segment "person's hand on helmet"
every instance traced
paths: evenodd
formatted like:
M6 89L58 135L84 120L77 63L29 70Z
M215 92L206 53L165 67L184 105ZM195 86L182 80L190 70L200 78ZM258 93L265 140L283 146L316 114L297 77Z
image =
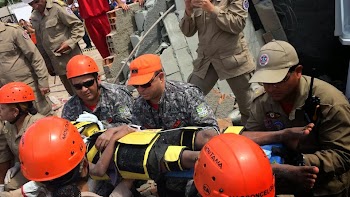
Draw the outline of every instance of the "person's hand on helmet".
M97 124L98 125L100 130L103 130L104 128L104 127L101 121L99 121L96 115L89 113L85 111L84 111L82 115L81 113L76 121L79 122L92 122Z
M9 169L8 170L5 177L4 182L6 184L10 183L11 179L19 172L20 168L20 163L18 162L16 162L14 166Z

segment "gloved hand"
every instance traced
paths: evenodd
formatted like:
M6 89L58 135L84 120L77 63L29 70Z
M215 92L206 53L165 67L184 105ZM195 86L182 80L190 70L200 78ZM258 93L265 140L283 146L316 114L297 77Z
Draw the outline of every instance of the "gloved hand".
M91 122L96 123L99 127L100 130L103 130L104 128L104 127L101 121L99 121L97 117L93 114L89 113L85 111L84 111L82 115L81 113L76 121L79 122Z
M40 195L47 194L44 196L49 196L49 192L41 185L40 184L40 183L32 181L29 181L21 187L21 193L25 195L23 196L30 197L38 197Z
M16 162L14 166L7 171L4 181L5 184L8 184L13 177L19 172L20 168L20 163L18 162Z

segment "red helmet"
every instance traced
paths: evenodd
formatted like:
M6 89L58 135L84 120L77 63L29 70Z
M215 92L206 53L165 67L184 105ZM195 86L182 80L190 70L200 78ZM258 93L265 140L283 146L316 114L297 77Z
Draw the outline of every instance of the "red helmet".
M222 134L211 139L202 149L198 160L195 166L194 181L196 187L202 196L218 197L239 196L254 196L275 197L274 178L271 166L267 157L261 148L255 143L246 137L234 134Z
M77 55L73 57L72 57L67 64L66 69L67 73L66 74L68 79L70 79L79 76L85 75L87 74L98 73L99 70L97 65L95 61L90 57L85 55Z
M27 179L35 181L47 181L55 179L64 175L73 169L81 162L85 155L86 147L76 127L71 124L68 120L57 117L46 117L39 120L30 126L22 137L19 146L19 156L21 164L21 169L23 174Z
M23 102L34 101L35 99L34 92L32 88L26 84L22 82L13 82L9 83L0 88L0 103L6 104L7 103L18 103Z

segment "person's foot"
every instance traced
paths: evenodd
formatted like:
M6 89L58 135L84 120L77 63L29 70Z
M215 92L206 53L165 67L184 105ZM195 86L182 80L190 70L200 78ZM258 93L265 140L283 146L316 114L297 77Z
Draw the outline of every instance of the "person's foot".
M89 49L93 47L92 45L88 45L90 46L86 46L85 49Z

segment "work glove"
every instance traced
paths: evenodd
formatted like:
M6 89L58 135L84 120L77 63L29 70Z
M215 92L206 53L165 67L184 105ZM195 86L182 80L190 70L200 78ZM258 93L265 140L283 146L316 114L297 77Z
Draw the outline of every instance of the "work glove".
M11 182L9 181L19 172L20 168L20 163L18 162L16 162L14 166L9 169L8 170L5 177L4 181L5 185Z
M49 193L43 186L39 185L40 183L32 181L29 181L21 187L21 193L25 195L23 196L30 197L38 197L40 195L47 194L44 196L49 196Z
M100 130L104 130L104 127L101 121L98 120L97 116L96 116L93 114L89 113L85 111L84 111L82 115L81 113L76 121L77 122L89 122L96 123L99 127Z

